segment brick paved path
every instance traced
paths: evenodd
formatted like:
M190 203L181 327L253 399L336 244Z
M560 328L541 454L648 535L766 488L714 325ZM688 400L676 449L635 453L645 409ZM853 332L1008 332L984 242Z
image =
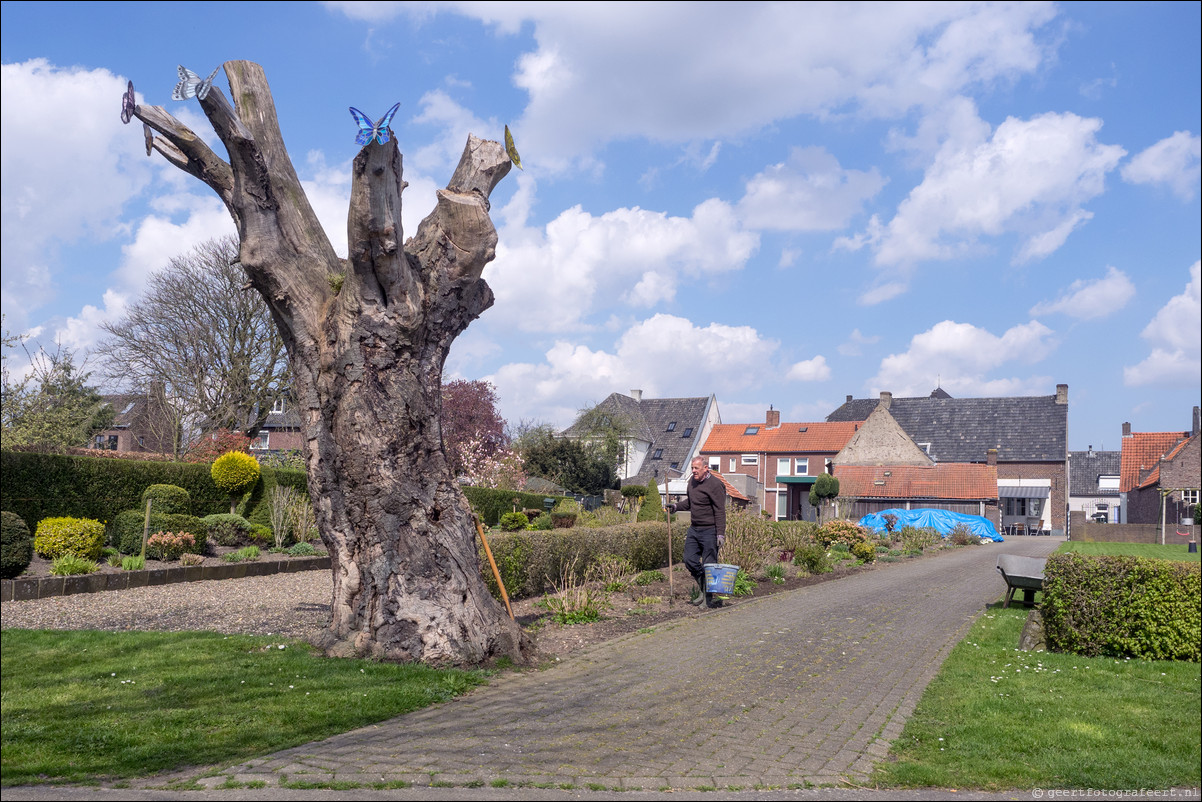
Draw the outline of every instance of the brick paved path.
M883 758L944 658L985 606L1002 598L1006 586L994 567L998 552L1045 557L1059 545L1061 538L1014 538L1003 544L961 549L932 558L896 563L832 582L746 602L593 648L548 671L499 676L487 687L447 703L247 763L230 771L238 781L294 781L367 783L402 780L418 785L483 782L600 784L608 788L657 789L864 782L874 763Z

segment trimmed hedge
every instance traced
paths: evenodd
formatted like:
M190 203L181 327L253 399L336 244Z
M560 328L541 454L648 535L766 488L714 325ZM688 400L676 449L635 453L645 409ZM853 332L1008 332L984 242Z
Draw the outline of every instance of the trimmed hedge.
M465 486L461 488L473 511L479 515L484 523L489 526L496 526L503 514L513 512L513 499L518 499L518 509L528 508L541 510L545 509L543 499L551 496L518 491L482 488Z
M1202 569L1199 564L1124 556L1090 556L1070 553L1052 555L1046 563L1041 608L1049 650L1087 655L1199 661L1202 656Z
M182 487L191 497L191 512L201 517L217 513L229 514L229 497L215 486L207 464L127 460L9 451L0 451L0 471L3 477L5 507L20 516L32 530L40 520L49 517L84 517L110 522L118 512L138 508L144 513L143 493L153 485L164 484ZM259 482L241 502L239 513L254 523L269 524L270 490L277 484L285 484L307 493L307 475L299 470L262 468Z
M582 579L589 566L605 553L628 559L638 572L667 566L667 548L665 526L661 523L628 523L609 527L536 530L489 534L489 543L510 599L524 598L554 591L553 583L562 582L564 571L571 566L577 578ZM687 525L674 523L672 530L674 562L682 562ZM484 579L492 592L499 597L498 589L482 547L478 545Z
M145 522L145 509L124 511L114 517L108 526L108 542L123 554L140 555ZM207 548L206 527L201 519L191 515L159 513L154 512L152 507L148 536L161 532L188 532L194 536L193 553L204 554Z
M30 563L33 555L33 541L29 528L19 516L5 509L0 515L0 578L11 579L21 575Z

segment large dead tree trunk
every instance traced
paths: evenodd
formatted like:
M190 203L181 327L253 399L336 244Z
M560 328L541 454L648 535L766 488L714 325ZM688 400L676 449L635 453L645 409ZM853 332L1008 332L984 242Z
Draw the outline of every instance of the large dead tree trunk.
M327 653L446 664L476 664L502 655L524 662L530 643L488 591L481 578L470 509L449 470L439 427L442 368L451 342L494 301L480 273L495 254L497 234L489 216L489 194L511 167L502 145L470 136L455 174L415 236L403 244L401 221L402 159L395 138L383 146L373 140L356 156L348 221L349 259L336 256L304 193L284 145L267 81L259 65L237 60L224 64L235 106L215 86L200 104L230 154L228 164L160 107L138 107L135 114L157 132L154 149L216 191L235 220L240 237L239 258L254 288L264 296L288 348L304 430L309 488L322 538L331 555L334 584L331 624L316 641Z

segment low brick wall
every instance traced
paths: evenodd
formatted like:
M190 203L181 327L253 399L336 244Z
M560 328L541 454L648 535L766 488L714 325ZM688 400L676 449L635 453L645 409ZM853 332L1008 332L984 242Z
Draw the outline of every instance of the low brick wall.
M49 597L164 585L182 582L205 581L260 576L311 570L329 570L331 565L330 556L277 560L265 560L200 566L90 574L86 575L19 578L0 581L0 602L40 599Z
M1103 524L1083 521L1083 513L1072 512L1071 519L1070 541L1091 542L1114 542L1156 544L1161 543L1161 528L1159 524ZM1197 541L1201 528L1197 525L1190 527L1180 527L1180 531L1191 531L1192 539L1177 535L1178 527L1171 522L1165 529L1165 544L1170 545L1185 545L1191 539Z

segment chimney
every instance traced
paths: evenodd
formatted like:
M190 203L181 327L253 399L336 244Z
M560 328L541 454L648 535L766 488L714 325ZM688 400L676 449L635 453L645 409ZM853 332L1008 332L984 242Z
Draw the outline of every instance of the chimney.
M772 428L773 427L780 427L780 411L774 410L771 405L766 415L766 427Z
M1057 384L1056 391L1055 403L1061 405L1067 405L1068 401L1068 384Z
M1122 425L1122 437L1127 438L1132 436L1131 426L1131 422L1124 422Z
M986 453L986 465L997 467L998 449L996 448L989 448Z
M853 395L849 394L846 397L846 403L850 403L853 399Z
M641 402L643 390L639 389L632 389L630 393L631 397L637 402Z
M1194 435L1198 435L1202 429L1200 418L1200 410L1199 406L1194 406L1192 410L1192 424L1191 433Z
M879 405L887 410L891 408L892 398L892 393L888 391L881 391Z

